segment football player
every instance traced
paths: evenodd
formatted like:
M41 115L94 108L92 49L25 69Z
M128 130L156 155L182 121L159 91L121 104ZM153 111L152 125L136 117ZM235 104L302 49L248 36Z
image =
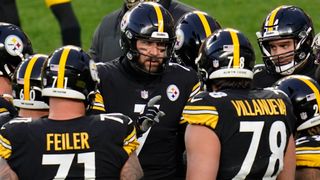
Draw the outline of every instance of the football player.
M58 20L62 37L62 44L65 45L70 45L81 46L81 28L77 18L72 8L71 0L45 0L46 5L50 8L56 19Z
M24 61L20 63L16 70L12 80L13 94L13 98L14 98L13 102L14 106L18 107L19 111L18 116L24 118L28 118L37 119L41 117L44 117L48 115L49 106L44 100L41 93L42 89L41 84L41 71L44 64L48 56L43 54L35 54L30 56Z
M130 118L119 113L85 116L86 106L90 104L99 80L98 78L96 66L87 53L75 46L65 46L58 49L51 54L44 65L42 76L42 95L48 98L50 107L48 118L42 118L37 120L27 119L23 121L13 119L2 127L0 131L0 161L6 160L12 169L20 179L128 179L140 179L142 176L142 169L136 156L135 151L139 144L136 138L136 131L132 121ZM6 166L0 166L0 170L6 168ZM2 174L1 180L6 175ZM5 164L2 161L0 165Z
M314 35L314 27L311 19L300 7L283 5L276 8L270 12L262 24L261 31L257 33L259 45L263 56L264 64L256 66L254 72L253 86L260 88L272 86L274 82L283 77L292 74L299 74L306 75L313 78L316 68L314 64L315 57L312 51L312 47L311 47Z
M183 119L189 123L185 134L187 158L187 179L277 179L294 179L295 165L295 151L294 140L292 131L294 127L295 119L289 99L282 93L271 89L265 90L261 89L257 90L251 90L250 88L253 76L252 70L254 65L255 55L252 47L249 41L244 34L234 29L224 29L218 30L206 39L200 49L200 53L197 62L207 88L207 90L195 96L185 107L183 111Z
M194 8L175 0L124 0L123 6L115 11L105 16L102 21L97 27L92 40L91 47L89 51L93 58L97 62L103 62L110 61L122 55L123 53L121 49L121 44L119 43L121 38L121 32L120 28L121 20L126 12L131 8L136 5L140 2L145 1L152 1L157 2L163 5L172 15L176 23L177 20L183 15L188 12L195 10Z
M59 23L62 37L62 41L63 45L72 45L81 46L81 28L77 18L72 8L71 4L71 0L45 0L47 7L49 7ZM16 0L0 0L0 22L4 22L11 23L19 27L21 27L19 15L16 3Z
M145 179L174 179L178 170L178 162L180 162L184 148L183 139L184 127L184 122L180 120L182 110L187 100L199 91L200 84L195 71L174 63L169 62L172 55L174 43L176 38L174 28L173 20L170 14L164 7L157 3L151 2L144 2L131 9L124 17L121 23L121 44L126 54L110 62L99 64L98 68L101 81L99 87L102 96L98 96L95 108L98 109L105 108L106 112L120 112L127 115L133 119L141 121L152 114L156 118L160 118L160 122L156 124L152 127L139 138L140 146L138 157L144 171ZM148 103L154 97L158 97L160 94L160 98L155 98L156 103ZM100 106L97 105L100 100ZM186 173L182 173L184 177Z
M198 52L200 47L204 40L216 30L221 28L220 24L212 17L206 13L201 11L194 11L187 13L181 17L177 23L175 28L177 39L174 49L175 54L177 59L176 61L186 66L197 70L195 62L196 57L198 56Z
M16 2L16 0L0 0L0 22L5 22L16 25L16 26L20 27L20 21L17 7Z
M293 106L294 112L297 118L296 128L297 126L296 141L296 180L315 180L320 179L320 163L319 159L320 155L320 116L319 112L320 102L320 92L319 94L320 87L318 83L314 80L307 76L301 75L291 75L286 77L285 77L276 82L274 86L279 89L286 93L291 100Z
M23 60L29 55L33 54L32 46L30 41L26 34L18 27L12 24L4 23L0 23L0 85L1 83L0 90L0 127L9 120L13 118L17 115L17 110L12 104L13 97L12 96L12 88L11 79L14 72L19 63Z

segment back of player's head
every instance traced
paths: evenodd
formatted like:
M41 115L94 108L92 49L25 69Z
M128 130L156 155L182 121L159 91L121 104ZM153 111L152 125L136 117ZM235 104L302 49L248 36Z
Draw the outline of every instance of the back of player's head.
M48 56L41 54L36 54L29 56L26 60L19 64L12 79L13 93L14 98L13 102L16 107L28 109L48 109L49 107L44 101L44 99L41 94L42 93L41 80L42 68Z
M150 42L165 43L165 60L172 56L174 44L176 38L174 28L174 22L172 17L170 13L161 5L157 3L151 2L144 2L139 4L127 12L122 19L121 26L121 47L129 61L133 66L142 71L144 70L139 67L137 60L140 54L137 49L136 45L138 40L142 40ZM162 64L166 64L165 62Z
M302 75L291 75L278 80L274 85L276 88L282 90L290 99L292 103L294 112L298 120L296 124L297 126L297 130L299 131L314 127L319 125L320 123L319 109L320 105L320 92L319 94L320 86L316 81L309 77Z
M202 78L204 82L217 79L235 79L239 78L244 79L253 79L253 74L252 70L255 62L255 56L253 48L251 44L245 35L239 31L234 29L226 28L228 29L221 29L216 31L206 39L200 48L199 55L197 58L196 62L201 73Z
M30 41L26 34L18 27L12 24L0 22L0 76L4 76L10 79L13 74L15 69L21 61L29 55L33 54L32 46Z
M44 66L42 77L43 75L42 82L43 88L42 95L48 97L53 97L66 98L80 100L90 103L91 99L91 93L96 91L96 86L99 81L96 65L89 55L80 48L75 46L63 46L52 53L47 60Z
M204 40L209 36L216 30L221 28L220 24L213 18L204 12L198 11L195 11L184 14L177 23L175 28L176 32L177 40L175 46L175 54L188 66L190 66L196 69L195 60L198 55L199 49Z
M284 74L282 75L292 74L295 69L305 64L305 62L311 54L312 50L311 46L314 35L314 29L312 21L310 17L300 8L295 6L290 6L284 5L276 8L269 13L265 19L262 25L260 32L257 32L258 40L259 44L267 70L271 73ZM280 66L275 64L275 59L277 59L279 55L271 55L271 47L269 44L270 41L279 40L283 39L293 39L295 44L294 50L281 54L281 56L294 56L293 60L289 67Z

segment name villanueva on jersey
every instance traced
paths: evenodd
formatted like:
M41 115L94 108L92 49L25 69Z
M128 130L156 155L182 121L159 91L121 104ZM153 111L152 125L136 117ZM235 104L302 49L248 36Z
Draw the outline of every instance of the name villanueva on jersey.
M238 116L251 116L276 115L285 115L287 114L286 110L286 106L283 100L281 99L254 99L252 100L231 100L231 102L236 110Z

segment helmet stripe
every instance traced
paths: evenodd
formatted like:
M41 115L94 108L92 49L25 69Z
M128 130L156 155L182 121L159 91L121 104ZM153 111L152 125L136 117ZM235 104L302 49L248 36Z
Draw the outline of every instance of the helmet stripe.
M163 16L160 8L158 4L155 4L154 7L157 15L158 23L158 32L164 32L164 27Z
M268 23L268 27L267 31L272 31L273 29L273 27L270 27L274 25L275 16L276 16L278 12L283 6L280 6L278 7L272 11L269 17Z
M196 13L200 19L201 22L205 31L206 35L206 37L207 37L212 34L211 29L209 25L208 20L206 18L204 13L200 11L194 11L194 13Z
M302 81L309 86L314 93L315 95L318 107L320 107L320 97L319 90L310 80L300 77L297 78Z
M33 68L35 63L39 56L35 55L34 55L29 62L27 66L26 71L24 77L24 100L30 100L30 79Z
M65 48L62 53L59 64L58 76L57 81L57 88L64 88L64 81L65 67L67 59L68 56L71 49L69 48Z
M239 40L237 35L237 31L233 30L230 30L231 38L232 38L233 48L233 68L239 68L240 66L240 51Z

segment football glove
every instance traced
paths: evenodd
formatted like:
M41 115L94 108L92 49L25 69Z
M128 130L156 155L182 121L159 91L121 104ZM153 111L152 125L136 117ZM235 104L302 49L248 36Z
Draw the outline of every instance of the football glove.
M147 131L153 124L158 123L159 123L159 118L164 116L165 114L164 112L159 110L156 106L154 106L161 98L161 94L150 99L145 108L144 109L143 113L138 117L138 123L139 129L141 134Z

